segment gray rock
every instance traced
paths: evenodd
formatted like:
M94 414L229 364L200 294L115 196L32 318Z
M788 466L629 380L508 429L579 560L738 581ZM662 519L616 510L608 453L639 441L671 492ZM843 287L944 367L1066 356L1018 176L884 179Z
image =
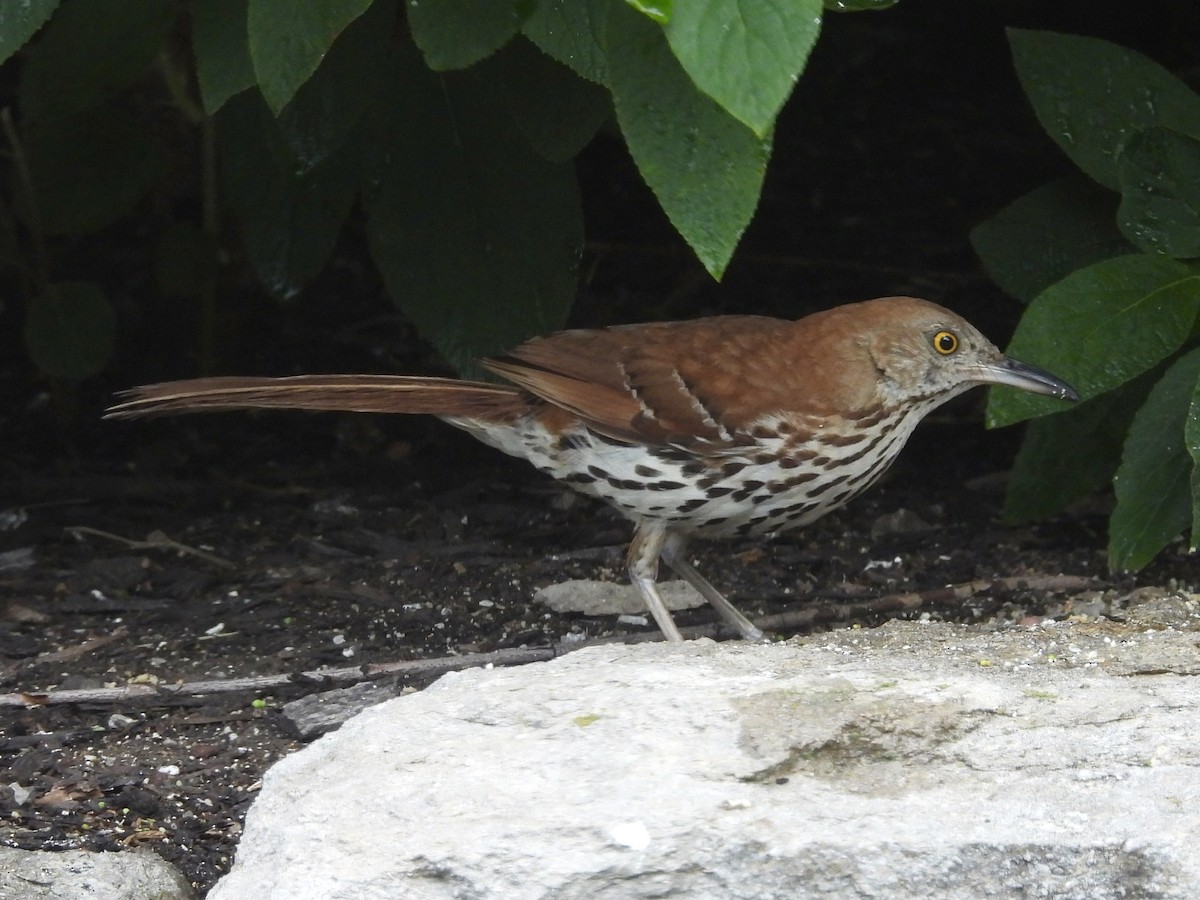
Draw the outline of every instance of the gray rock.
M575 612L590 616L613 615L649 615L645 603L632 584L581 579L554 584L537 590L533 596L536 601L559 613ZM702 606L707 602L684 581L659 582L659 590L668 609L673 610L689 609Z
M308 695L287 703L282 708L283 721L290 732L301 740L307 741L332 731L339 727L348 719L367 708L412 690L397 679L389 679L382 681L363 682L348 687Z
M98 853L79 850L59 851L27 851L0 846L0 898L28 900L189 900L195 896L190 884L178 870L149 850L139 849L113 853Z
M545 664L449 674L425 691L373 707L271 769L250 815L233 871L210 893L212 900L255 898L748 898L1196 898L1200 891L1200 696L1190 675L1200 670L1195 634L1101 623L998 629L897 622L872 631L849 630L771 646L707 642L591 647Z

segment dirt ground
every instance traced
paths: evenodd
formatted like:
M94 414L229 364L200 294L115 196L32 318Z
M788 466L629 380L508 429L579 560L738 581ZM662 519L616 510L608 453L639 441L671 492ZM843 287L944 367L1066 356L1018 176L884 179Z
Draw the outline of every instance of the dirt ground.
M121 426L127 439L60 474L22 480L23 506L4 509L0 582L0 692L28 692L259 676L523 647L570 648L574 640L647 630L607 620L553 614L531 602L533 589L570 578L619 579L627 527L616 515L436 425L409 437L385 435L351 417L235 417ZM945 420L925 425L888 482L839 514L776 541L696 546L698 563L753 618L789 613L830 616L804 628L878 624L886 615L869 613L871 602L905 592L925 592L923 602L890 615L1004 623L1120 612L1121 599L1138 584L1188 586L1200 583L1200 561L1179 549L1136 578L1109 576L1103 557L1104 510L1099 503L1037 527L1009 528L996 521L1009 440L965 421ZM300 746L278 711L282 703L323 687L304 680L281 689L176 697L0 708L0 756L6 772L0 791L3 842L26 848L84 847L107 851L148 843L204 889L229 868L246 810L268 765ZM677 614L683 626L714 622L708 609ZM948 597L941 587L971 584L965 599Z
M72 397L73 414L54 409L35 376L0 366L4 452L0 462L0 695L25 694L0 710L0 842L24 848L117 850L144 843L178 866L202 893L230 867L246 812L270 763L301 746L279 710L284 702L325 688L299 672L526 647L564 652L581 640L645 633L643 625L550 612L531 601L534 589L575 577L619 581L629 528L619 517L437 422L331 415L237 414L166 421L100 424L98 412L116 387L195 373L151 323L136 329L113 372ZM1026 23L1040 3L980 4L950 21L946 4L910 0L892 21L857 15L827 29L779 131L762 207L723 286L710 285L675 242L621 153L603 141L580 161L590 238L575 325L749 310L784 315L888 293L917 293L948 303L1003 344L1019 309L987 282L966 241L970 226L1068 166L1040 132L1014 84L1000 26ZM1020 432L985 433L980 424L981 392L973 393L924 424L884 483L838 514L774 541L695 546L697 565L750 616L775 623L780 637L817 628L873 625L895 615L1009 625L1047 617L1119 615L1129 593L1141 584L1190 590L1200 582L1200 561L1178 542L1138 576L1109 574L1104 556L1108 497L1098 497L1049 522L1015 528L1000 521L1004 481ZM351 248L315 287L283 312L258 300L268 330L229 350L244 374L337 371L427 371L429 353L414 342ZM38 692L245 678L294 674L294 682L269 690L43 704ZM709 609L678 614L682 626L712 625Z

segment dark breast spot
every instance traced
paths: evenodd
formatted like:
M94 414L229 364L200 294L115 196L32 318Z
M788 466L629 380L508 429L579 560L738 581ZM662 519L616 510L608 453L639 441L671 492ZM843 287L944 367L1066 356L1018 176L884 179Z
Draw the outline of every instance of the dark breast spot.
M615 489L627 491L644 491L647 487L647 483L638 480L628 479L620 479L612 477L607 477L606 480L609 485Z
M854 445L868 439L869 432L862 431L841 435L822 434L820 438L820 442L827 445L839 447L845 447Z
M675 481L660 481L647 483L647 487L651 490L655 491L672 490L679 490L685 487L683 483Z
M820 473L816 471L808 470L785 479L779 482L780 489L784 490L802 485L812 481L819 477Z
M848 472L841 475L826 482L822 486L822 490L828 490L843 484L851 478L853 473Z

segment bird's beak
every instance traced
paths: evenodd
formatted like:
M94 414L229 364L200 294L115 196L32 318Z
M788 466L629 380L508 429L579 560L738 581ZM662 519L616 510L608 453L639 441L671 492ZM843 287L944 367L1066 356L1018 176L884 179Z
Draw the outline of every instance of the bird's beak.
M1077 391L1064 381L1041 369L1006 357L1002 357L996 361L979 365L972 373L972 378L980 383L1008 385L1037 394L1047 395L1065 400L1076 401L1080 399Z

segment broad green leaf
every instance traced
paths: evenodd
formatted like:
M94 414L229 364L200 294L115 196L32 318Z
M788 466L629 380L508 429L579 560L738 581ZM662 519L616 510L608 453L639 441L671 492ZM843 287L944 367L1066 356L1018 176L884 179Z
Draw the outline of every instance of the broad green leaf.
M305 0L299 3L294 0L249 0L248 21L249 48L259 86L271 110L277 115L316 69L333 43L345 28L371 5L372 0Z
M1131 424L1120 466L1114 478L1116 505L1110 520L1109 559L1113 570L1137 570L1146 565L1169 542L1183 531L1193 521L1190 482L1193 465L1185 440L1185 428L1200 375L1200 352L1199 348L1177 360L1153 389Z
M822 0L688 0L678 6L665 30L670 47L694 83L730 114L760 136L766 135L803 69L821 28Z
M611 0L541 0L522 26L523 33L544 52L570 68L583 78L598 84L607 85L608 79L606 55L602 49Z
M26 149L42 229L49 234L79 234L99 230L128 214L156 183L166 168L161 148L143 123L113 107L96 107L72 115L32 123L26 132Z
M58 6L61 0L23 0L23 2L0 3L0 63L4 62L22 47L50 17Z
M280 132L301 164L300 174L334 155L351 139L356 137L361 120L373 104L390 102L373 88L384 76L388 66L396 15L395 5L389 0L378 2L347 26L332 45L317 70L300 88L278 116Z
M667 25L673 18L673 0L624 0L629 6L659 25Z
M1117 161L1126 142L1136 132L1157 124L1200 138L1200 97L1178 78L1142 54L1099 39L1040 31L1009 29L1009 38L1018 74L1042 126L1080 168L1103 185L1118 191L1120 180Z
M1060 511L1109 483L1119 464L1126 435L1133 417L1158 377L1156 369L1113 391L1066 409L1055 415L1034 419L1028 423L1023 441L1013 465L1004 510L1006 519L1012 522L1026 522L1045 518Z
M1145 255L1128 255L1106 260L1075 272L1045 290L1029 306L1007 351L1013 357L1042 366L1072 384L1085 399L1104 393L1146 371L1177 351L1192 332L1200 305L1200 269L1173 260ZM996 427L1062 409L1060 402L1011 389L999 388L992 390L987 414L989 426Z
M572 166L548 162L531 151L498 97L494 76L480 68L437 76L424 67L414 51L387 89L395 99L389 124L372 148L364 198L371 251L390 295L428 340L460 371L471 372L476 357L503 350L531 336L561 328L575 293L577 261L582 243L582 219Z
M1200 257L1200 140L1161 127L1153 127L1131 137L1118 162L1121 182L1122 198L1118 219L1122 232L1135 244L1148 253L1157 253L1176 258Z
M1033 190L975 228L970 235L971 242L991 279L1009 294L1027 303L1048 287L1076 270L1104 259L1138 251L1121 234L1115 224L1118 196L1077 173L1057 180Z
M508 107L522 133L539 154L552 161L561 162L574 158L590 141L612 111L609 95L603 88L582 78L538 49L527 40L514 41L493 59Z
M358 154L344 151L312 169L305 169L293 155L258 91L241 93L225 104L218 117L218 136L226 193L238 218L247 252L263 284L277 297L289 299L324 267L358 190Z
M770 150L769 141L760 139L707 96L699 92L675 59L660 28L619 2L611 8L607 40L610 81L618 121L638 169L674 225L713 276L720 278L756 208Z
M116 314L101 289L94 284L85 282L64 282L47 285L43 293L33 299L27 310L24 326L25 343L32 359L42 370L54 377L74 380L89 377L101 371L110 358L116 339Z
M215 114L229 98L256 84L254 68L250 55L247 30L249 0L198 0L189 6L192 17L192 41L200 90L204 108L210 115Z
M62 6L46 26L36 43L32 45L21 74L20 95L22 112L26 120L42 120L71 114L100 104L116 92L130 85L148 69L163 46L176 14L176 5L158 0L74 0Z
M529 0L418 0L405 4L413 38L423 53L428 66L436 71L465 68L487 57L505 45L520 29L522 21L531 7Z

